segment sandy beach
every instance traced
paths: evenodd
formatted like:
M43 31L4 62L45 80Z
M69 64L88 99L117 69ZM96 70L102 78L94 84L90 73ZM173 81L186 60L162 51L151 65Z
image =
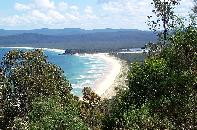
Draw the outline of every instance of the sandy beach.
M121 66L121 61L116 58L112 56L110 56L106 53L99 53L97 54L93 54L93 56L104 60L108 65L108 71L105 72L103 77L99 79L96 81L93 89L95 92L96 93L103 98L110 98L116 94L115 90L115 86L116 80L121 73L122 65Z
M122 74L123 70L124 69L127 67L123 66L123 61L113 56L111 56L107 53L97 53L95 54L85 54L88 55L91 57L94 57L102 60L107 64L107 68L105 72L103 72L103 75L98 79L94 82L93 88L92 88L94 92L103 98L110 98L116 95L116 93L115 88L123 85L125 80L124 76L120 76L126 74ZM61 53L65 50L56 49L42 48L38 48L41 49ZM6 48L23 49L34 49L36 48L28 47L3 47Z

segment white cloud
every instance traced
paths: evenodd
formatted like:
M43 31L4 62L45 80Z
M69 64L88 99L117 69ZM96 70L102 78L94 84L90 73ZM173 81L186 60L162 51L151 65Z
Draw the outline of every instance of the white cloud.
M119 28L123 27L124 29L127 25L127 28L131 28L146 29L148 28L145 22L147 21L147 15L151 15L152 13L152 9L151 4L148 4L147 0L109 0L103 0L101 5L102 5L103 12L105 12L104 18L107 19L111 19L116 22L119 23L117 26Z
M87 6L84 11L86 14L93 14L93 11L91 6Z
M193 0L181 0L180 4L175 10L176 14L180 16L187 16L193 7L194 5L193 4Z
M3 25L7 27L24 27L29 26L29 28L34 27L57 27L57 26L61 27L65 27L69 25L71 25L85 16L87 14L80 14L79 11L79 7L75 5L70 5L63 1L58 2L56 3L51 0L33 0L30 2L25 4L19 3L15 3L15 5L14 7L16 11L23 11L22 14L18 15L8 16L1 19L0 20L0 25L3 26Z
M121 13L129 14L129 12L133 12L133 13L135 16L140 15L149 15L153 14L151 12L153 8L150 3L153 1L151 0L97 0L99 1L103 4L102 5L103 10L108 11L110 11L116 13ZM175 10L175 13L181 15L179 16L183 16L188 15L189 12L191 12L191 8L193 7L193 0L181 0L180 5L177 6Z
M84 10L85 16L84 14L84 19L98 19L98 16L95 15L93 10L91 6L86 6L86 8Z
M63 20L65 17L57 11L53 10L49 10L48 15L49 17L58 21L61 20Z
M80 19L79 16L73 14L67 13L66 12L65 17L69 20L75 20L73 21L78 20Z
M69 7L71 8L70 9L74 11L78 11L79 7L78 9L78 6L73 5Z
M54 2L53 2L50 0L33 0L37 8L38 7L44 9L54 9L55 7Z
M33 0L29 3L25 4L19 3L15 3L15 9L18 10L23 10L38 9L46 10L49 9L55 9L55 5L54 2L53 2L49 0Z
M115 1L113 0L98 0L98 3L106 3L110 1Z
M105 19L112 19L113 21L117 21L118 24L119 22L118 26L122 26L122 27L126 25L129 27L127 28L149 29L145 22L147 22L147 16L149 15L155 15L152 13L153 7L150 3L153 1L151 0L98 0L102 7L104 13L105 11L105 15L103 15ZM192 11L190 10L193 5L192 0L182 0L180 5L176 7L175 13L180 15L178 16L184 16L188 15L189 14L187 13Z
M17 7L17 11L22 10L18 8L23 6L23 12L18 15L4 17L3 19L0 19L0 27L4 25L5 26L11 28L15 27L30 28L44 28L42 27L51 28L57 28L76 27L88 27L91 20L91 23L94 23L94 19L98 18L97 17L94 13L93 9L91 6L87 6L83 9L84 8L79 8L79 6L73 4L69 4L63 1L57 2L56 3L51 0L52 1L46 0L39 1L37 0L31 0L33 1L25 4L15 4L15 7ZM28 7L29 8L24 8L24 7Z
M46 16L47 15L38 10L32 10L31 15L33 18L44 20L48 20L48 17Z
M3 27L3 25L10 28L15 27L41 28L45 27L52 28L52 27L56 28L61 27L61 28L70 27L78 27L90 29L91 28L130 28L145 29L149 29L145 22L147 21L147 16L152 15L152 11L153 7L150 4L152 0L98 0L99 5L95 6L91 6L87 5L84 7L78 5L66 3L64 0L60 0L59 2L54 2L54 0L32 0L27 4L17 2L14 7L16 9L15 15L5 16L0 20L0 27ZM191 0L182 0L181 4L176 10L177 14L186 15L189 10L193 5ZM20 14L16 11L21 11Z
M15 5L15 9L19 11L22 10L28 10L32 8L28 5L23 4L19 3L16 3Z
M133 0L115 0L113 1L109 0L111 1L107 0L109 1L104 3L103 4L102 6L103 10L112 12L113 14L113 12L118 14L119 13L132 14L130 13L137 15L141 15L143 14L138 14L141 13L145 14L143 13L146 12L146 14L150 12L151 12L152 8L151 10L151 5L149 4L147 4L147 0L139 0L141 1Z
M69 6L66 2L62 1L63 2L58 3L58 9L62 11L63 11L67 10Z
M53 2L49 0L32 0L32 2L27 4L17 3L15 3L15 9L18 10L22 10L25 11L23 10L37 9L44 10L51 9L55 9L55 5L54 2ZM61 2L60 4L62 4Z

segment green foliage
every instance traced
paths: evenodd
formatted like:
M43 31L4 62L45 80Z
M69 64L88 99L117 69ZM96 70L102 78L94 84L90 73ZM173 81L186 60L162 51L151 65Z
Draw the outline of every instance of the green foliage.
M187 119L189 114L190 115L192 110L193 110L192 106L189 106L190 102L193 97L193 93L196 93L193 87L194 83L195 83L194 78L190 73L178 73L170 68L168 67L167 62L162 59L150 59L147 61L142 65L137 65L133 66L133 68L131 72L131 76L129 78L129 90L130 92L128 96L125 101L130 101L130 104L134 104L137 105L137 108L141 108L145 103L150 103L150 109L152 113L157 113L160 117L161 118L166 118L175 123L176 128L182 128L181 124L185 124L189 123L183 119ZM190 124L188 125L192 125L194 124ZM194 101L193 104L194 106ZM179 117L178 119L176 118Z
M71 87L69 83L65 78L61 69L55 65L48 63L47 59L42 50L24 51L14 50L7 53L3 59L1 66L3 70L2 81L3 85L3 89L1 89L3 104L3 117L0 129L57 129L86 129L84 124L80 118L78 99L77 99L70 93Z
M168 42L169 44L168 40L170 31L174 29L177 25L178 23L179 25L181 20L174 15L174 10L177 5L179 5L181 0L153 0L152 4L154 8L152 11L155 14L156 18L152 16L146 16L148 17L148 21L147 24L150 28L148 29L152 30L157 33L158 37L158 41L155 43L149 42L146 46L147 49L149 49L149 56L152 57L158 56L163 48Z
M60 95L63 91L67 91L70 92L71 88L68 81L64 79L63 71L58 67L55 65L49 63L46 59L46 57L41 50L29 51L25 52L17 50L15 50L8 52L8 53L4 58L2 63L2 67L4 71L5 75L12 84L11 84L14 88L16 92L18 91L20 92L24 90L27 90L25 95L27 95L29 99L29 100L33 100L36 97L42 95L42 96L55 95ZM68 90L63 90L66 89Z
M193 71L194 74L197 67L197 53L196 55L197 49L197 31L195 27L190 26L186 28L183 30L182 28L180 31L176 31L171 37L169 40L171 43L169 46L164 49L161 55L165 58L170 66L170 68L181 71L185 71L189 70Z
M192 9L195 14L197 14L197 0L192 0L194 1L194 5L193 9Z
M133 63L128 74L128 87L120 89L115 97L109 100L103 100L89 88L84 88L83 93L83 101L80 101L70 93L71 89L69 82L64 78L62 70L56 66L47 62L46 57L41 50L30 51L26 52L16 50L8 53L4 58L2 62L2 73L0 70L0 125L0 129L19 129L23 130L30 129L34 130L41 129L58 129L62 130L66 129L75 130L79 129L84 130L88 129L86 125L91 129L95 130L99 129L110 130L125 129L138 130L145 129L150 130L183 129L196 129L196 116L197 110L196 106L197 92L197 34L196 23L194 19L188 27L179 19L174 19L172 9L178 4L179 0L170 0L167 2L159 0L153 0L155 9L153 12L162 20L164 31L164 43L169 42L164 46L155 44L150 47L151 55L142 63ZM169 37L166 37L167 31L170 27L170 20L177 24L173 29L174 29ZM152 28L156 27L154 22Z
M160 40L164 40L163 41L164 46L166 43L168 32L171 27L172 26L173 26L175 20L174 19L174 13L173 9L179 4L180 0L153 0L153 2L151 3L154 7L155 8L151 11L156 15L157 19L158 20L152 20L150 19L154 16L148 16L148 26L150 26L150 29L154 31L155 31L162 29L163 31L163 33L159 33Z
M167 78L169 74L165 60L163 59L149 59L145 61L143 65L135 64L132 67L132 69L129 75L129 89L131 92L130 97L128 97L133 99L130 101L134 101L135 104L137 104L137 106L140 106L146 102L147 102L150 100L155 100L161 97L164 93L167 86L166 85L168 79Z
M101 129L102 125L102 121L104 117L106 110L104 110L108 107L104 106L108 104L103 101L101 101L101 97L100 97L95 93L90 89L92 88L86 87L83 90L83 101L81 105L81 115L84 121L88 124L91 129L96 130Z
M87 130L87 128L80 118L79 116L80 114L77 105L72 105L77 103L75 102L78 102L73 100L71 103L65 103L61 104L61 99L59 99L55 97L56 98L38 99L32 103L32 110L29 114L30 121L30 125L29 125L31 130L37 130L41 129L46 130L67 130L65 129L72 130Z
M160 52L156 55L154 54L146 59L142 64L137 63L133 63L130 71L128 75L128 80L129 84L127 89L119 91L116 97L109 102L108 108L108 112L105 117L103 121L103 129L134 129L138 130L143 129L196 129L196 114L197 84L197 30L193 23L189 27L179 26L182 28L176 28L168 40L169 44L163 47Z
M5 103L4 98L5 87L6 87L4 83L5 81L5 76L4 78L3 73L1 69L0 71L0 126L4 126L3 125L5 116L4 118L4 114L5 115L4 111L4 107ZM1 130L1 127L0 128Z
M164 119L162 120L155 114L151 114L151 111L148 109L150 109L148 105L144 105L140 108L137 108L133 106L130 107L127 113L124 113L125 126L123 126L127 129L137 130L148 129L152 130L165 129L169 130L170 129L174 129L173 125L172 124L168 119Z
M115 97L108 101L107 111L108 112L104 114L106 115L104 118L102 124L103 122L103 127L101 127L105 130L118 129L122 129L120 128L124 129L126 124L125 125L125 120L124 120L125 118L123 117L124 113L128 111L129 106L128 102L125 102L124 100L127 96L129 91L128 90L128 89L123 90L123 89L120 88Z

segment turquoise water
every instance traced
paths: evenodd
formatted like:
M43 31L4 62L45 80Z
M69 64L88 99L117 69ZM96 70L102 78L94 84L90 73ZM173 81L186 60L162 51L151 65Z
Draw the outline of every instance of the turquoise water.
M48 56L48 61L61 67L64 71L64 73L66 77L70 82L72 84L73 90L72 89L73 94L77 95L78 96L82 96L82 89L85 87L93 87L96 80L102 77L104 72L107 70L107 65L105 61L96 57L89 55L57 55L63 53L63 50L56 50L48 49L44 49L44 53ZM1 60L4 54L5 55L8 51L14 49L12 48L0 48L0 56ZM24 47L19 49L23 49L24 51ZM25 48L28 49L33 49L31 48Z

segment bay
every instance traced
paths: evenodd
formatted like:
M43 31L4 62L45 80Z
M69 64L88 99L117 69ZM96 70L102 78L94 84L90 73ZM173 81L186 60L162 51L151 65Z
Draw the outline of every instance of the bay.
M108 71L107 70L107 63L102 59L98 59L98 57L94 57L94 56L89 54L73 55L59 55L61 54L65 51L63 50L57 49L53 49L43 48L44 52L48 57L48 61L51 63L55 64L63 69L65 77L67 78L72 85L73 90L72 91L73 94L80 97L81 95L82 97L82 89L85 87L94 87L94 85L95 81L103 76L104 72ZM27 50L31 50L36 48L19 47L11 48L2 47L1 49L0 47L0 59L2 59L5 54L9 51L14 49Z

